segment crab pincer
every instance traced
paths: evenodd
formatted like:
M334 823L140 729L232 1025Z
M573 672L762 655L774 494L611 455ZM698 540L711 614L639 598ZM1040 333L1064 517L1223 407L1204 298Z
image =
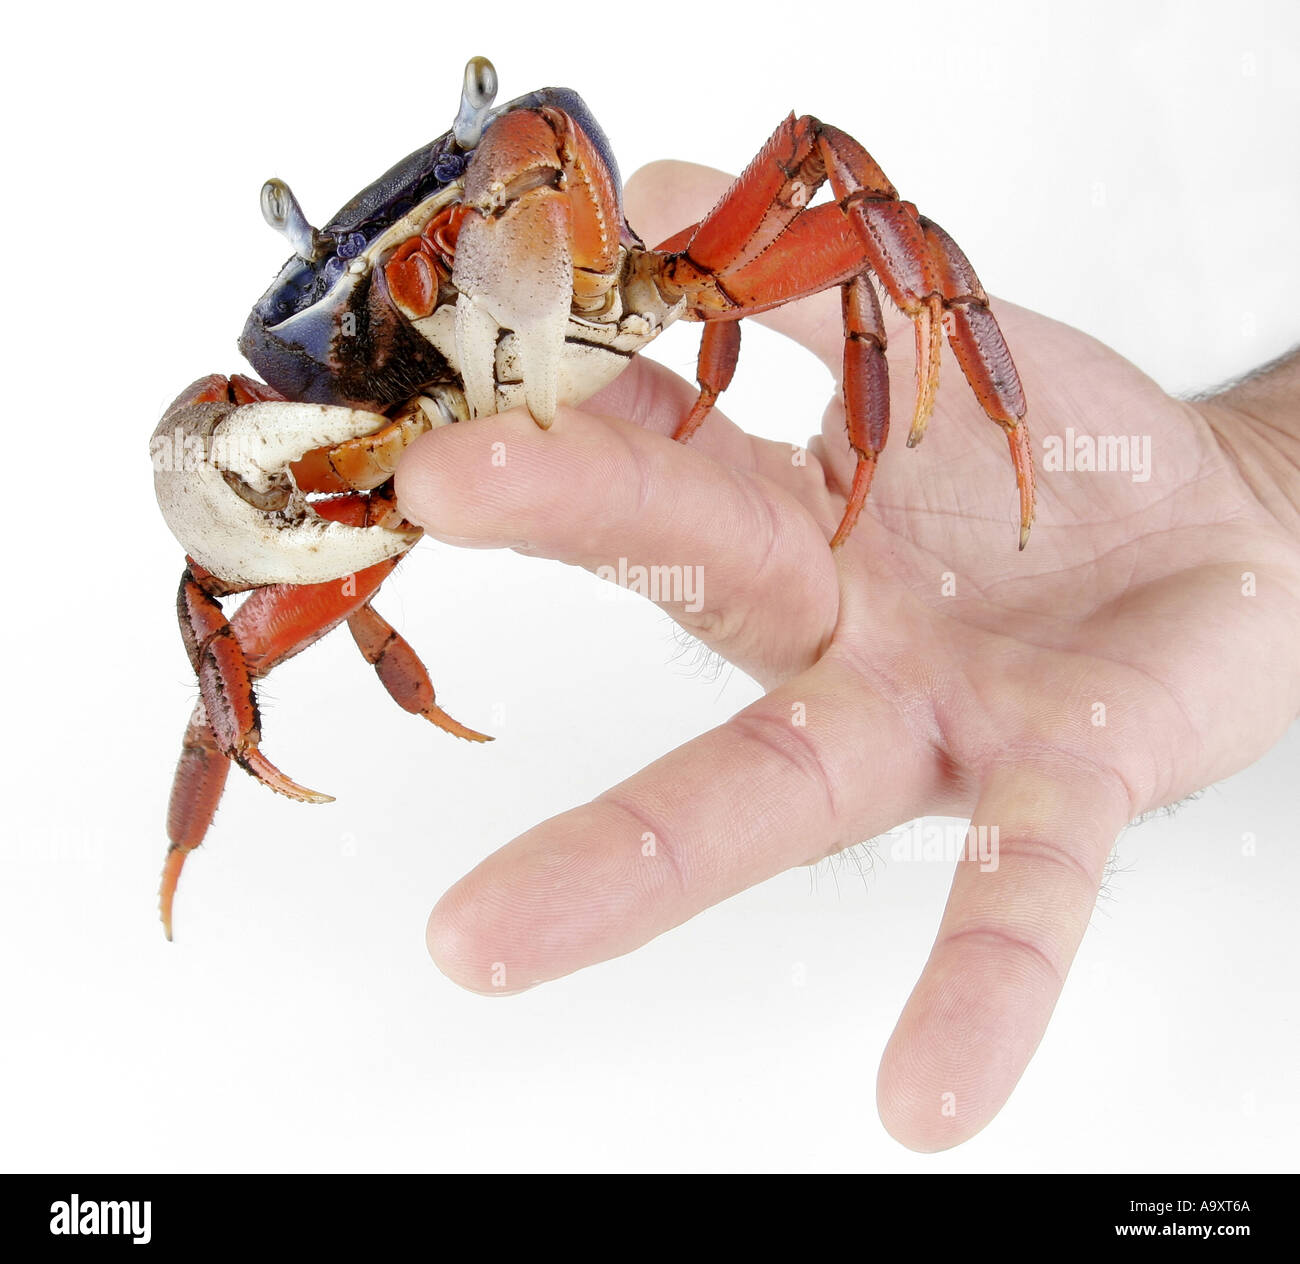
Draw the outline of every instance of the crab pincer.
M414 527L346 526L318 514L308 495L317 489L297 485L291 467L315 451L332 449L373 434L388 425L387 417L360 409L264 399L238 403L238 387L225 391L227 399L210 398L222 390L206 378L180 397L164 416L153 436L155 491L166 522L193 558L227 584L251 586L279 583L315 583L337 578L405 551L421 534Z

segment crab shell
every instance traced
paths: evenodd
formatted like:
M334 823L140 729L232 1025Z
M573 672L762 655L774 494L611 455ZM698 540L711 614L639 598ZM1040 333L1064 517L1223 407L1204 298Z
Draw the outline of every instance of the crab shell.
M477 149L462 149L455 129L415 152L357 195L321 230L310 229L294 202L287 213L299 247L250 314L239 342L240 350L271 387L289 401L229 406L209 404L172 407L155 432L155 487L161 510L174 535L201 565L228 582L247 586L320 583L350 574L407 550L419 532L342 525L319 518L293 480L288 466L309 451L375 432L397 406L423 398L434 425L526 404L521 335L504 320L491 328L495 341L492 400L466 404L457 335L458 292L445 285L431 314L410 320L389 292L383 264L464 193ZM617 168L603 133L576 92L548 87L484 114L484 129L515 108L559 107L577 121L610 172L619 199L620 275L601 312L569 311L558 368L557 403L578 404L618 376L636 353L684 311L685 300L668 301L655 283L643 246L623 220ZM515 287L527 308L530 277L524 274Z
M250 314L238 344L242 353L270 385L289 399L382 411L411 398L429 383L460 384L454 337L454 293L424 320L408 321L387 291L382 265L395 250L417 234L448 204L460 200L477 149L461 150L453 130L408 156L349 202L316 236L316 258L292 257ZM596 320L575 315L569 320L560 401L577 404L617 376L631 356L681 313L684 303L668 304L647 277L632 275L614 307ZM614 178L623 245L634 250L642 245L623 220L619 176L609 143L585 103L570 89L547 87L490 112L485 128L514 109L556 106L575 119ZM518 405L523 399L514 342L507 332L498 347L497 411Z

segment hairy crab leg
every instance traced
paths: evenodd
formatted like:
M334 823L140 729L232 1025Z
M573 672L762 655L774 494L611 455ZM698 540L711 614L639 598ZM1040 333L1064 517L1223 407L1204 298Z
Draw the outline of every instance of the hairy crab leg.
M825 163L817 147L817 121L809 116L796 119L792 113L780 123L763 147L700 223L686 244L680 247L692 267L717 276L737 270L754 261L776 241L807 206L826 177Z
M214 596L205 593L225 628L221 632L226 653L216 666L216 680L205 690L201 684L201 700L187 729L174 780L168 814L169 847L160 888L160 911L168 940L172 938L172 905L186 855L201 844L217 807L232 757L264 782L263 770L240 757L251 731L256 731L257 712L253 681L267 674L275 666L314 643L371 598L399 560L392 558L343 581L307 586L278 585L255 589L227 622ZM234 742L214 725L207 697L212 692L234 694L241 703L235 719L248 727L236 733ZM185 596L189 582L203 590L192 564L181 587ZM198 568L211 588L224 595L230 591ZM182 633L189 648L193 632L182 623ZM204 610L208 626L217 623L210 610ZM305 801L328 802L328 796L317 795ZM283 787L267 781L275 790Z
M673 436L684 443L694 435L733 376L739 352L741 318L761 312L849 280L863 271L862 249L844 216L833 206L819 206L793 218L775 245L736 269L725 268L717 274L703 273L680 253L666 265L671 284L687 292L693 318L706 322L696 369L701 395ZM657 250L671 254L677 246L684 249L695 227L666 240Z
M861 238L870 265L897 306L913 319L916 330L918 393L908 444L913 447L923 436L933 405L938 378L940 322L947 328L950 344L966 379L987 415L1007 432L1020 498L1020 549L1026 545L1034 514L1034 487L1023 392L1015 366L973 267L951 237L909 203L899 200L896 191L863 146L838 128L820 125L819 142L835 197Z
M850 444L857 458L854 480L842 520L831 542L831 548L837 548L848 538L863 508L875 470L878 457L885 445L889 428L889 374L885 354L887 340L882 311L875 290L868 277L861 275L842 287L843 326L845 338L842 387L846 413L846 423Z
M492 740L460 724L433 704L433 689L426 670L413 650L368 604L401 558L394 558L332 583L303 586L284 585L255 589L228 621L250 680L259 680L280 664L308 647L346 620L366 659L373 663L389 694L408 711L416 711L447 731L474 741ZM168 815L169 846L160 889L160 911L168 940L172 938L172 910L176 888L187 854L201 844L216 811L226 781L230 759L206 718L206 706L201 703L188 725L175 776ZM358 496L350 507L339 506L338 513L366 511ZM381 628L397 640L387 647L376 643Z
M869 270L876 274L892 300L913 322L916 342L916 395L908 446L923 438L937 392L941 333L945 330L962 371L985 412L1007 432L1019 492L1020 548L1025 546L1034 511L1034 482L1023 395L1012 359L972 267L950 236L901 199L867 150L846 134L809 116L791 116L781 123L758 155L701 223L661 243L663 282L686 295L691 317L705 321L731 321L851 280ZM836 548L846 540L861 510L880 449L871 443L872 410L888 403L880 391L884 330L863 289L846 295L845 321L846 345L846 411L850 441L858 461L848 507L831 543ZM705 377L712 375L716 348L701 351L701 395L690 415L692 434L712 405ZM808 209L808 201L829 176L837 202Z
M999 327L988 306L988 298L966 256L952 238L934 222L920 216L926 239L938 264L944 297L944 323L951 349L987 415L1005 430L1016 472L1021 501L1021 549L1025 544L1034 515L1035 483L1029 436L1024 420L1027 409L1018 373Z
M170 845L165 859L160 889L160 914L167 940L172 940L172 912L175 893L186 855L201 844L214 816L227 780L231 760L221 752L212 730L204 719L202 707L197 705L187 727L173 782L167 818L167 829Z
M225 595L230 591L224 585L204 583L202 568L192 565L183 572L177 598L178 620L185 645L199 683L203 715L220 751L273 790L299 801L316 803L329 801L329 797L305 788L283 774L259 749L261 735L259 715L252 678L244 651L220 605L216 594Z
M697 380L700 387L700 395L690 411L680 424L673 437L680 442L688 442L712 410L720 394L729 386L735 371L739 355L741 338L740 321L713 321L705 324L697 363Z
M461 724L436 705L434 688L426 669L410 644L367 602L348 616L348 626L359 649L372 666L392 699L409 712L423 716L438 727L455 736L476 742L486 742L494 739Z

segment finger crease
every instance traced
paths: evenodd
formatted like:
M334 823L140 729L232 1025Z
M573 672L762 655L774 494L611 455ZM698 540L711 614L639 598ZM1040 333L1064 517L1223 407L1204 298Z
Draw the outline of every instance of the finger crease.
M818 745L806 730L793 724L791 720L759 711L739 713L729 724L742 737L781 757L786 763L818 786L832 820L839 820L840 806L834 786L834 780L821 754Z
M946 948L960 941L967 940L989 943L1012 949L1037 962L1046 969L1059 988L1064 988L1066 973L1042 948L1032 941L1005 929L993 926L976 926L957 931L945 936L939 946Z
M1009 841L999 835L997 852L1000 866L1002 858L1019 856L1029 861L1048 862L1079 877L1094 891L1100 886L1101 874L1091 872L1083 862L1065 845L1038 838L1017 837Z
M615 791L609 791L594 802L610 805L633 820L643 834L648 832L652 837L655 856L667 860L679 892L684 893L690 889L690 883L684 858L664 828L640 809L635 807Z

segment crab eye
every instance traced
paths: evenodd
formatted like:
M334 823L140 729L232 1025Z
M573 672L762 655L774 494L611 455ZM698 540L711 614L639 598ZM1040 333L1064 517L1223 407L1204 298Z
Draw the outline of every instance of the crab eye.
M263 184L260 195L260 203L263 216L267 223L287 239L297 255L305 261L312 262L325 253L320 232L310 225L296 198L286 183L274 178Z
M486 121L486 116L495 98L498 85L496 72L491 62L484 57L473 57L466 65L464 76L460 108L454 124L454 133L457 144L463 149L470 149L478 144Z
M488 59L481 57L474 57L467 63L464 79L464 97L474 109L483 109L489 107L495 98L498 85L495 69Z

